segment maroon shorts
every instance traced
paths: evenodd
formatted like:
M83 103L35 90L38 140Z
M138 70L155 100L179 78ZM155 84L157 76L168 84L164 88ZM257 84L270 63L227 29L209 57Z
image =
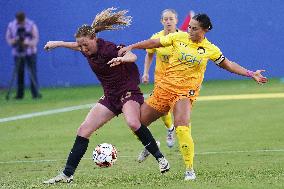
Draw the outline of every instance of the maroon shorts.
M110 95L106 96L102 96L98 102L106 107L116 115L118 116L121 112L122 114L122 108L125 103L130 100L136 101L137 102L141 105L143 104L144 100L143 94L142 94L140 90L136 90L138 91L129 91L125 92L118 96L112 96Z

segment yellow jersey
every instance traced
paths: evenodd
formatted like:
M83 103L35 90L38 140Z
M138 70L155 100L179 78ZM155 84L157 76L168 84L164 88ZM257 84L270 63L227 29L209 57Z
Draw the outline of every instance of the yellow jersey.
M162 88L172 93L196 95L198 95L199 90L203 80L208 60L215 62L216 64L220 64L225 58L222 53L218 47L211 43L205 38L199 43L195 43L190 40L188 33L184 32L177 32L160 37L160 42L164 47L171 46L173 51L169 57L169 64L164 72L163 79L159 85Z
M159 83L162 79L166 70L166 69L169 64L169 58L172 52L173 48L172 46L167 46L165 47L156 48L150 49L146 49L147 52L152 54L156 54L156 60L155 73L154 75L155 79L154 83ZM165 36L164 30L158 32L153 35L152 35L151 39L155 39ZM179 31L178 29L177 31Z

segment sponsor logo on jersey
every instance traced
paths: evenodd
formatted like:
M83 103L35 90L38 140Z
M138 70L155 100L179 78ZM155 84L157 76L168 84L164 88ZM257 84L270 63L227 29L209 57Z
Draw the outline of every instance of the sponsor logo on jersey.
M181 52L181 55L178 59L180 62L188 64L199 64L197 65L201 64L202 60L202 59L203 58L199 59L197 57L190 54L188 54Z
M198 47L197 52L200 54L204 54L205 52L205 48L203 47Z

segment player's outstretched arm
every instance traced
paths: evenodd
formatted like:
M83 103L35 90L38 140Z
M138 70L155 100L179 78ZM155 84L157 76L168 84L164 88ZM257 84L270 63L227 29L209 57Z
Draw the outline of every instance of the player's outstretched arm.
M133 49L149 49L162 47L162 43L161 45L160 40L159 38L155 39L150 39L139 42L125 47L121 48L118 53L119 55L120 56L121 56L127 52L131 51Z
M74 50L80 51L81 50L77 43L78 42L73 42L57 41L48 41L44 47L45 50L49 50L60 47L68 48Z
M116 66L121 64L124 63L131 62L135 62L137 60L137 56L130 51L126 52L122 57L118 57L114 58L107 63L108 65L109 63L110 67Z
M266 70L261 70L251 71L244 68L238 64L234 62L229 61L226 57L225 60L219 64L220 67L226 70L236 74L244 76L253 78L258 84L263 84L269 81L268 80L268 79L261 74L261 73L265 71Z

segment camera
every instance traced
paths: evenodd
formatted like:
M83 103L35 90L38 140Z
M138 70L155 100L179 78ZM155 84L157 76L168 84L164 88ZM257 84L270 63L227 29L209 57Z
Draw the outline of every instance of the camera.
M31 38L32 37L31 33L27 32L25 28L23 27L19 27L17 30L16 36L17 34L17 40L15 46L17 50L17 52L25 52L25 51L27 47L24 43L25 39L29 37Z

